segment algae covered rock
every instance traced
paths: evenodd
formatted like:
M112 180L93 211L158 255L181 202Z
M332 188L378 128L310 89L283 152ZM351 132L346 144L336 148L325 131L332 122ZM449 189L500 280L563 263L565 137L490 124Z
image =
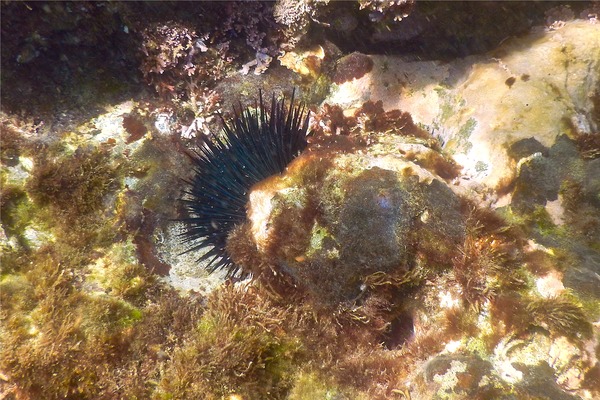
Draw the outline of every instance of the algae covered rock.
M395 13L380 18L377 2L361 11L359 3L278 1L277 5L204 3L91 5L78 11L67 5L4 3L10 35L3 35L2 65L7 71L0 123L0 271L0 397L12 398L343 399L594 399L599 397L600 239L599 45L597 17L590 16L506 40L495 52L441 62L374 54L373 38L397 52L407 48L391 44L417 39L431 60L442 54L474 54L469 44L466 52L446 51L465 47L464 38L480 36L479 28L456 34L456 18L429 18L428 6L441 15L450 7L464 27L479 5L416 4L413 14L386 30ZM243 281L208 273L181 241L180 180L194 173L184 152L204 146L218 131L220 109L225 119L231 103L248 105L261 89L264 94L290 92L293 84L311 112L310 147L282 173L256 184L241 201L246 219L228 235L226 251L254 278ZM142 46L142 32L165 26L195 29L185 54L144 83L132 77L150 59L132 57ZM261 75L238 73L242 63L268 53L274 57L287 43L286 68L273 64ZM81 62L88 54L111 55L115 52L86 50L108 38L124 38L126 55L86 64ZM513 5L487 4L475 24L482 27L515 9ZM80 41L63 47L92 21L113 21L117 22ZM81 17L75 29L44 29L39 18L62 21ZM509 19L491 29L498 41L508 34ZM283 24L285 32L267 22L276 7ZM137 91L152 82L165 99ZM457 42L435 39L436 25L453 37ZM31 120L12 110L14 104L36 116ZM59 71L71 70L75 78L54 79ZM125 102L117 94L134 85ZM119 75L129 77L116 87L112 84ZM127 72L111 74L117 64Z
M292 278L294 284L305 288L318 298L327 302L347 301L361 294L361 286L369 275L376 273L402 274L415 269L432 269L448 267L448 257L464 241L465 227L460 200L443 180L431 172L397 154L378 154L375 147L359 152L342 154L318 152L309 152L295 160L284 174L257 184L250 193L248 207L248 223L230 238L229 248L234 260L258 275L266 264L276 271ZM397 146L402 146L404 138L397 136ZM248 247L254 248L252 257L248 256ZM247 246L239 246L243 240Z
M385 110L400 109L410 113L415 121L433 128L445 143L444 149L452 154L457 162L464 167L463 174L470 180L493 188L512 176L517 166L507 151L518 141L534 138L546 148L550 148L561 134L588 134L592 138L598 129L597 102L600 71L600 26L592 20L567 21L560 29L544 31L541 27L522 37L509 40L497 49L485 55L471 56L447 62L409 60L400 56L369 55L373 65L371 71L352 80L334 85L325 103L338 105L347 110L355 109L367 101L382 101Z

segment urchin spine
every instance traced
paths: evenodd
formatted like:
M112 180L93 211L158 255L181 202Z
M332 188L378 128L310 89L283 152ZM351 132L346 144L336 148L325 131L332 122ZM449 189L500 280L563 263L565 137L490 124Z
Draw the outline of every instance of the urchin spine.
M260 91L258 104L252 109L234 108L234 117L226 122L220 114L223 125L222 134L210 137L200 149L191 151L190 155L193 165L193 177L189 180L184 180L187 186L181 199L187 214L181 221L186 224L182 240L190 245L186 252L196 251L206 248L210 249L199 257L199 262L207 262L206 267L210 273L224 268L229 276L244 274L243 269L232 261L226 250L227 237L236 225L244 222L246 215L246 204L249 190L255 184L273 175L282 173L290 162L306 148L309 119L309 113L300 105L294 106L294 92L287 107L285 98L278 101L272 96L270 110L266 110Z

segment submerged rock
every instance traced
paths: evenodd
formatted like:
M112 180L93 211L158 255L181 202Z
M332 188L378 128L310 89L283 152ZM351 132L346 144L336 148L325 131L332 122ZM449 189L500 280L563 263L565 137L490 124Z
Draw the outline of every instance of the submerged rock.
M565 23L560 29L546 32L541 28L524 37L509 40L498 49L484 56L472 56L445 63L433 61L408 61L399 56L369 55L373 63L371 72L353 80L335 85L325 103L339 105L350 112L367 101L382 101L385 110L400 109L410 113L416 122L431 127L445 143L444 149L453 154L456 161L464 167L463 174L471 181L493 188L513 176L516 165L507 152L516 142L533 138L546 148L550 148L561 134L595 134L599 128L597 104L600 69L600 25L579 20Z
M267 263L278 272L289 275L297 286L306 288L319 299L332 303L351 300L360 294L361 286L369 275L379 272L398 274L421 268L435 269L448 266L449 257L464 240L465 226L460 200L440 177L395 152L406 144L406 138L397 135L395 145L386 144L395 150L382 155L375 145L361 151L340 154L317 151L304 154L293 162L286 173L257 184L250 193L248 208L248 224L241 230L254 245L256 253L250 260L247 247L239 248L240 233L231 237L229 245L233 260L258 275ZM430 150L422 145L422 151Z
M599 60L598 27L589 21L576 21L506 42L494 53L441 63L408 61L393 57L351 54L334 63L338 53L327 43L313 47L306 43L287 55L288 70L273 66L262 76L234 74L194 100L179 99L178 105L137 99L116 105L68 131L42 135L38 122L2 115L0 265L0 391L25 398L258 398L439 399L599 398L600 168L598 71ZM183 150L204 145L209 114L236 101L289 88L292 81L314 114L310 149L292 163L286 172L255 185L247 201L247 220L229 235L227 252L256 279L240 282L207 272L181 243L178 202L181 179L192 173ZM360 21L340 12L338 21L323 21L345 35L360 28ZM327 105L316 107L306 93L308 84L319 99L334 79ZM212 43L199 41L198 61ZM228 9L240 16L245 2ZM25 59L23 66L37 64L43 58ZM197 89L187 77L180 88ZM300 9L298 17L309 24L309 14ZM223 72L226 63L203 72ZM419 35L425 25L415 26L410 35Z

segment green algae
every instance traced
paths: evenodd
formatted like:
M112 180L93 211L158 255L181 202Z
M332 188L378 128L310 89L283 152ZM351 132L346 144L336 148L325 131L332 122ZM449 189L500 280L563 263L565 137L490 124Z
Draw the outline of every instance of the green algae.
M488 170L489 169L489 165L482 161L478 161L475 165L475 171L478 172L484 172Z
M348 397L333 385L323 380L323 378L316 373L311 373L301 372L295 379L294 384L287 398L289 400L310 400L314 399L333 400L341 398L346 398ZM359 400L368 398L355 393L354 392L352 398Z
M72 269L58 263L54 255L48 254L32 261L27 272L21 276L19 285L14 287L14 279L3 280L5 284L12 282L12 309L3 311L5 317L16 323L20 320L21 328L14 327L2 339L1 359L3 368L8 367L14 379L19 379L21 385L32 393L38 393L50 384L54 391L46 394L50 399L79 394L84 397L92 396L99 378L100 367L112 357L117 349L114 345L123 339L124 332L139 316L136 311L123 303L114 300L89 297L76 288ZM18 312L26 301L28 305L25 315ZM46 343L53 343L55 351L47 352ZM60 371L56 370L55 365L61 365Z
M84 151L71 157L67 156L56 161L41 159L37 161L27 188L35 203L40 206L49 206L66 215L79 216L88 214L99 209L105 196L110 190L117 177L118 166L112 164L107 153L99 149L88 152Z
M32 222L34 215L33 205L26 193L22 188L3 184L3 189L1 197L0 212L0 217L2 222L2 226L8 237L15 236L22 247L30 247L31 243L28 242L25 236L25 230Z
M311 231L310 238L310 243L306 253L307 257L311 257L323 251L323 247L326 243L331 245L331 241L334 241L333 236L326 227L319 224L315 223ZM327 255L332 258L339 258L339 252L333 248L327 252Z
M580 336L584 338L591 337L592 333L592 326L580 305L576 304L565 296L545 299L532 299L527 305L527 311L532 316L533 324L544 327L552 333L566 336L572 339L576 339Z
M443 124L451 117L456 114L457 108L464 104L462 101L454 97L449 90L451 88L442 86L434 87L434 90L438 95L441 101L440 104L440 112L438 118L439 122Z
M192 398L200 396L207 399L220 398L230 395L239 394L251 399L269 398L281 398L291 384L297 355L301 348L300 342L286 335L281 324L288 312L258 297L257 293L243 292L230 288L223 288L212 294L207 309L200 319L194 332L188 338L185 344L174 352L173 358L160 383L158 390L160 398ZM256 308L260 309L259 313L254 312ZM239 301L238 296L242 297L243 301ZM181 374L184 369L187 373Z
M457 138L457 144L458 148L462 149L463 152L467 153L472 149L472 145L469 139L472 133L477 125L477 121L471 117L460 127L458 132L456 136Z

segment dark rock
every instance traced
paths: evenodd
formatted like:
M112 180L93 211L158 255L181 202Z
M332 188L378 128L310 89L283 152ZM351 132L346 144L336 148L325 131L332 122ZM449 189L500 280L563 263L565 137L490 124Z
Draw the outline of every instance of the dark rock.
M527 365L520 363L513 363L513 366L524 374L523 381L519 385L521 389L531 396L537 399L558 400L572 400L581 399L581 397L571 395L561 389L559 385L555 382L554 369L545 362L539 364L534 366Z
M544 146L537 140L533 137L528 138L520 140L511 145L508 151L509 156L515 160L519 160L523 158L539 152L544 156L548 156L548 149Z
M596 299L600 299L600 254L589 250L580 255L579 263L575 266L571 266L564 272L563 283L565 287L572 289L575 293L590 296Z
M453 387L444 389L445 394L472 395L478 394L487 391L485 387L490 385L481 385L482 378L490 374L492 367L491 363L480 358L474 355L439 355L427 363L425 367L425 380L430 383L436 382L435 376L441 376L443 380L447 377L449 382L456 381Z

